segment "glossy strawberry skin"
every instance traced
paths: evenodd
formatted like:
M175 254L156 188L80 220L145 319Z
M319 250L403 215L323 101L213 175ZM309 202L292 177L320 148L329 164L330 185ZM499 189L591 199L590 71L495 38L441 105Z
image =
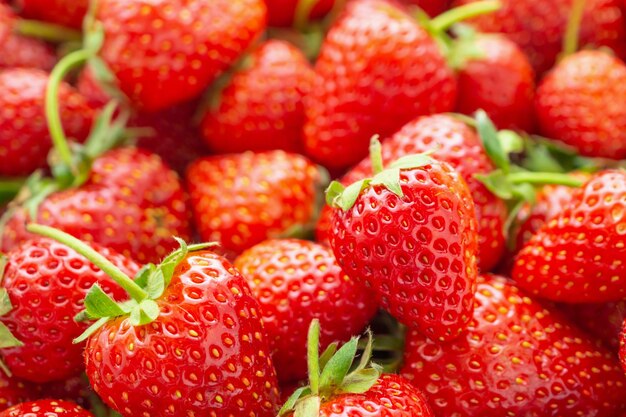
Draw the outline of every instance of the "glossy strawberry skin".
M332 341L347 342L352 336L360 334L377 311L378 306L369 290L348 277L340 268L329 248L312 242L290 239L276 239L265 241L245 251L235 262L235 267L246 277L253 293L259 300L262 318L268 335L278 376L280 381L300 381L307 377L307 331L312 320L318 318L321 327L320 344L322 352Z
M480 109L484 110L499 129L514 129L526 131L532 131L534 125L533 116L533 103L535 84L535 73L528 59L515 43L503 36L490 35L477 37L476 46L483 56L476 58L470 59L458 73L458 97L456 108L458 112L470 115Z
M626 173L618 170L610 170L596 174L580 189L575 191L569 204L564 207L561 213L543 226L531 239L517 255L512 273L512 277L520 286L533 294L556 301L589 303L594 302L616 301L625 297L626 289L622 282L626 274L624 262L626 251L623 236L626 231Z
M351 278L361 281L373 289L382 307L405 325L418 329L434 339L449 340L459 335L471 318L476 275L477 229L472 198L466 184L449 164L435 162L420 168L400 172L400 182L404 196L400 198L387 189L377 185L366 188L357 199L353 207L345 211L338 209L334 211L330 244L340 265Z
M369 140L375 134L386 137L417 116L453 110L456 94L456 81L451 69L447 65L434 40L410 16L394 6L381 0L357 0L348 4L343 17L338 20L327 35L315 66L316 75L312 92L305 101L306 122L304 131L306 152L313 159L330 169L345 168L358 162L367 155Z
M8 377L4 372L0 372L0 412L10 407L24 402L36 399L35 396L35 387L30 383L14 377Z
M203 240L220 242L225 249L240 252L267 239L280 236L294 227L310 224L313 220L318 188L323 187L318 167L302 156L281 151L269 151L260 153L248 153L208 157L198 160L191 165L187 173L187 184L198 230Z
M2 284L8 293L13 309L0 319L25 346L0 349L0 356L15 376L30 381L39 383L62 380L79 374L84 368L82 356L84 344L73 344L73 339L79 336L88 327L88 323L75 323L74 316L84 309L83 300L93 284L98 283L104 291L119 301L127 299L126 292L100 270L70 248L48 239L38 238L24 243L6 254L8 261ZM104 256L132 277L141 268L125 257L107 249L96 247Z
M622 104L621 98L626 94L626 64L602 51L581 51L565 58L547 75L538 87L535 104L535 109L540 131L544 136L558 140L573 147L581 154L586 156L619 159L626 158L626 106Z
M294 18L298 2L295 0L265 0L268 11L268 22L270 26L279 26L277 27L292 26L294 23ZM335 3L335 0L317 0L309 16L310 19L317 19L325 16L327 13L331 11Z
M538 75L542 74L550 69L554 64L558 55L561 51L565 30L570 13L572 0L535 1L531 0L503 0L501 9L494 13L482 15L470 21L482 32L489 32L502 33L518 44L528 57ZM580 39L581 46L588 45L609 47L620 55L624 54L624 42L626 38L624 14L620 9L620 0L587 0L585 6L585 10L581 26ZM456 0L453 5L467 4L478 0Z
M259 312L259 306L242 275L225 259L210 251L190 253L176 268L171 283L157 303L161 312L158 318L150 324L135 328L131 327L128 318L121 317L109 322L89 339L85 353L87 374L96 393L111 407L127 417L143 416L146 412L155 417L181 415L191 412L198 416L211 416L211 411L219 410L221 415L271 417L275 416L278 397L277 383Z
M47 21L81 30L83 19L88 10L89 0L17 0L16 5L21 15L31 19Z
M436 415L444 416L453 415L461 417L482 416L575 417L582 410L586 416L612 417L625 406L626 379L612 353L605 349L596 347L591 339L566 321L561 314L533 300L509 281L501 277L485 276L479 279L474 316L468 329L459 339L451 343L438 344L426 338L414 330L409 332L406 344L404 365L401 373L427 395Z
M208 2L201 0L171 0L165 8L158 0L103 0L98 3L97 19L102 22L105 33L105 40L100 54L117 78L121 89L137 106L149 111L156 111L195 98L225 70L260 36L266 25L266 8L262 0L216 0Z
M209 109L202 119L202 131L208 147L218 153L235 153L249 150L258 151L277 149L294 152L302 149L302 130L304 123L303 97L310 92L315 74L305 56L295 47L284 41L269 40L249 56L250 66L235 74L227 87L221 92L218 106Z
M0 413L0 417L95 417L91 413L87 411L75 404L67 401L46 399L27 403L23 403L12 407Z
M44 99L49 75L43 71L35 69L7 69L0 72L0 160L0 175L9 176L18 176L27 175L35 170L46 166L46 158L52 146L44 111ZM61 118L67 137L82 142L88 136L95 113L83 97L68 84L62 83L60 87L59 98Z
M172 236L188 239L191 235L185 197L181 184L176 174L167 167L158 156L136 148L123 148L108 152L94 162L89 180L81 187L52 194L38 208L36 222L57 228L87 242L94 242L114 250L140 262L157 262L178 245ZM33 236L25 231L26 213L19 209L6 224L2 238L3 250L8 250Z

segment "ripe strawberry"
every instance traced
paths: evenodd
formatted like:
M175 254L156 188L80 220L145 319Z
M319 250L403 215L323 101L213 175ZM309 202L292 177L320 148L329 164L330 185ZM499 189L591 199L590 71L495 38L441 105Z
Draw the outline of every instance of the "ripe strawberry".
M176 245L172 236L188 238L191 234L182 186L175 173L166 166L158 156L136 148L124 148L108 152L94 161L89 178L82 186L54 193L44 200L38 208L36 221L65 231L79 238L105 246L141 262L159 260ZM2 249L7 250L32 237L24 228L27 218L24 208L17 210L5 225L2 237Z
M433 342L415 330L410 331L407 338L404 365L400 373L428 395L429 402L437 415L474 416L546 416L572 417L582 415L612 417L625 406L626 378L610 352L596 346L585 334L573 327L556 311L548 309L528 297L508 280L495 276L484 276L479 278L473 318L467 331L456 342L444 344Z
M16 5L21 15L28 18L33 19L46 21L78 29L81 29L83 20L88 8L89 0L16 0Z
M12 377L8 377L4 372L0 372L0 411L17 404L28 401L33 399L35 388L27 382Z
M619 349L619 337L624 319L626 319L626 301L617 301L619 302L582 304L559 304L559 309L565 313L567 317L584 330L591 335L597 338L608 348L615 352Z
M477 228L472 197L466 184L451 166L422 155L415 156L416 162L402 158L388 170L381 171L382 162L377 155L375 140L372 147L374 179L358 182L342 191L343 187L337 183L331 184L327 198L334 207L330 244L340 265L350 278L364 282L373 289L382 307L402 323L423 332L433 339L448 340L458 336L467 325L471 317L477 272L476 255L478 249Z
M496 13L479 16L472 21L481 32L493 32L504 33L512 40L517 43L528 56L537 74L542 74L552 67L561 51L563 39L573 0L536 1L532 0L502 0L502 8ZM580 30L580 41L581 45L606 46L620 54L624 53L624 40L626 39L625 20L619 4L620 0L587 0ZM455 0L454 5L470 3L478 0Z
M13 347L0 349L0 355L13 374L20 378L38 383L63 380L81 373L84 369L82 354L85 345L72 343L88 326L74 321L74 317L83 309L83 301L90 288L96 283L107 293L119 300L125 299L126 293L102 271L71 249L50 239L35 238L7 253L7 262L2 284L3 290L10 300L9 311L0 317L1 321L22 344ZM141 268L123 256L103 248L95 248L126 273L134 274Z
M270 26L280 26L278 27L291 26L294 24L294 18L299 2L305 0L265 0L268 12L268 22ZM308 18L311 19L317 19L325 16L334 7L335 0L316 0Z
M451 0L399 0L400 3L404 3L408 5L414 5L419 7L426 13L431 17L437 16L445 11L449 8Z
M38 69L9 69L0 71L0 157L3 162L0 166L0 175L9 176L26 175L46 165L46 158L52 146L44 112L44 98L48 80L48 74ZM93 109L89 106L84 98L67 84L61 83L59 101L63 125L67 135L78 141L84 141L89 133L94 115Z
M32 402L19 404L8 409L0 413L0 417L95 417L91 413L87 411L75 404L67 401L55 400L39 400Z
M250 60L242 71L235 74L227 87L221 91L218 104L209 108L202 121L202 130L206 142L211 149L219 153L232 153L243 152L247 150L258 151L277 149L295 152L302 148L302 130L304 123L303 97L310 92L314 76L313 70L303 54L297 48L283 41L271 40L263 44L260 48L246 59Z
M469 115L480 109L484 110L499 129L515 129L530 131L533 127L533 110L534 84L535 75L532 67L526 56L515 43L503 36L491 35L483 35L476 38L475 46L482 56L473 58L466 62L458 74L458 99L456 105L456 111Z
M233 264L247 279L260 304L261 314L269 339L278 376L280 381L297 381L307 378L306 354L307 350L307 328L316 317L322 325L321 348L325 349L332 342L347 342L352 336L361 332L377 311L378 306L368 289L358 284L343 273L330 249L315 243L299 240L280 240L276 239L263 242L247 250Z
M626 93L626 64L602 51L582 51L569 56L562 61L546 76L537 89L535 108L540 131L543 135L560 141L575 148L580 153L587 156L621 159L626 157L626 106L620 106L621 99Z
M118 80L121 90L138 106L148 111L155 111L195 98L225 70L260 36L265 27L266 8L262 0L213 0L209 2L201 0L171 0L165 8L161 3L150 0L100 0L98 5L96 17L104 26L105 38L100 54Z
M191 165L187 174L187 184L198 230L203 240L220 242L225 249L239 252L267 239L288 234L298 228L309 226L314 223L318 191L326 185L317 167L302 156L281 151L270 151L261 153L248 153L209 157L198 160Z
M305 101L306 122L304 131L306 152L313 159L332 169L349 167L367 155L368 142L374 133L386 137L417 116L453 110L456 97L456 83L452 71L447 65L434 39L407 14L384 0L357 0L348 4L346 11L330 30L323 44L315 68L316 75L312 91Z
M626 246L622 235L626 232L626 172L619 170L610 170L596 174L580 189L575 191L569 204L564 207L561 213L543 226L522 249L517 256L512 274L513 279L523 288L536 295L553 300L567 302L596 302L615 301L625 298L626 288L622 283L626 272L623 260L626 255Z

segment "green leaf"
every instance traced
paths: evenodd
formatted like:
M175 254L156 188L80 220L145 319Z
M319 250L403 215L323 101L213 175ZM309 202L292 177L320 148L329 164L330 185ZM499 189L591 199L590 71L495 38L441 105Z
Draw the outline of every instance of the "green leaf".
M492 193L502 199L507 200L513 198L513 187L507 179L507 177L501 170L497 170L487 175L480 174L476 174L475 178L482 182Z
M383 171L384 168L382 156L382 146L379 139L381 137L378 135L373 135L370 141L369 152L373 174L376 175Z
M399 158L393 162L388 166L388 169L394 168L399 169L410 169L422 167L430 164L433 162L433 158L431 156L435 151L435 149L426 152L418 154L407 155Z
M337 342L333 342L328 346L322 354L319 359L319 365L322 370L326 365L327 364L329 359L335 354L338 348L339 343Z
M370 183L372 185L382 185L390 191L399 197L403 197L403 192L401 188L400 181L400 168L390 168L383 171L375 175L372 179Z
M297 389L287 400L283 406L280 410L278 414L279 417L284 415L291 411L293 411L296 404L301 397L305 397L306 395L310 395L310 388L306 386Z
M322 372L320 378L320 392L328 393L333 391L337 387L341 385L343 380L351 367L358 347L358 338L352 338L351 340L342 346L328 362Z
M340 208L344 211L346 211L353 207L362 190L368 186L370 180L365 179L356 182L346 187L342 194L341 194L333 201L333 205Z
M502 147L504 152L507 156L513 153L520 153L524 151L525 147L525 142L523 138L516 132L511 130L500 130L497 134L500 143Z
M367 330L367 341L364 350L363 350L359 364L355 371L359 371L365 369L369 363L371 359L373 350L373 338L371 330Z
M136 326L141 326L152 322L158 318L160 311L158 306L155 301L148 299L141 301L141 303L131 310L130 315L130 321L131 325Z
M487 153L498 169L499 167L505 174L509 172L510 168L510 163L508 155L505 152L500 142L497 130L487 114L482 110L478 110L476 114L477 130Z
M127 313L111 298L104 292L98 284L94 284L89 291L85 299L85 310L90 318L117 317Z
M134 277L134 282L142 288L146 288L148 284L148 279L151 274L155 271L157 265L151 264L145 264L140 270Z
M73 340L74 345L75 344L81 343L92 335L103 326L112 318L109 317L103 317L98 320L94 323L87 329L78 337Z
M7 348L23 346L23 343L15 337L4 323L0 322L0 349Z
M382 372L379 368L369 368L365 369L361 369L347 375L342 384L339 388L339 392L346 393L363 393L368 391L378 380Z
M165 289L165 282L164 273L161 268L157 268L149 275L146 287L144 288L148 295L152 299L156 299L160 297L163 293ZM171 281L171 275L170 278Z
M4 316L5 315L12 310L13 307L7 290L4 288L0 288L0 316Z
M344 192L345 188L340 182L336 181L332 181L327 188L325 192L326 196L326 201L329 206L334 206L334 202L336 198Z
M321 404L321 400L319 396L312 395L304 399L296 404L295 408L294 417L319 417L320 408Z

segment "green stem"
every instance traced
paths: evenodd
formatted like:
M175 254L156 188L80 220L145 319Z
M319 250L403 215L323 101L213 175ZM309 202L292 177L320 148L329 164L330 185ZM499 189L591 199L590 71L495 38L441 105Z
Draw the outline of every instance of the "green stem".
M375 175L383 171L384 168L382 156L382 147L378 135L374 135L371 140L369 150L372 167L373 175Z
M27 230L32 233L51 238L71 248L86 258L95 265L97 266L110 277L128 293L132 298L138 302L148 298L148 294L129 277L106 258L83 242L76 238L66 233L51 227L31 223L27 226Z
M16 32L24 36L38 38L47 41L60 43L65 42L82 41L82 33L79 31L62 26L35 20L20 19L17 22L15 29Z
M561 56L562 57L569 55L577 51L579 39L579 32L584 11L586 0L573 0L572 6L563 42L563 48Z
M69 167L73 167L73 160L72 155L62 124L59 108L59 103L58 94L60 85L67 73L76 67L86 62L94 53L86 50L78 50L62 58L52 71L49 77L45 100L45 109L46 117L51 137L55 148L63 162Z
M309 381L312 395L319 395L320 366L319 363L319 348L320 326L319 320L314 319L311 323L309 328L307 342L308 367L309 373Z
M584 182L577 178L567 174L555 173L522 172L515 172L507 175L508 181L513 184L519 184L524 183L536 185L562 185L572 187L578 187L582 186Z
M298 0L295 12L294 19L294 26L298 31L303 32L307 30L309 23L310 16L313 9L319 0Z
M453 24L478 16L494 12L501 8L501 3L497 0L486 0L482 1L474 2L454 8L441 14L430 21L429 27L434 33L442 32L450 28Z

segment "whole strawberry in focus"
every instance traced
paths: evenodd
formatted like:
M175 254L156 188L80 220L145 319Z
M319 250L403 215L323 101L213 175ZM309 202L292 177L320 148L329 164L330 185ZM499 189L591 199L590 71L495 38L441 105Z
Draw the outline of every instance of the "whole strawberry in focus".
M320 345L323 350L332 342L347 342L351 336L361 333L376 312L378 306L369 290L343 273L329 248L307 241L288 239L282 240L277 239L266 241L252 247L236 259L234 265L247 279L253 292L259 301L265 329L268 335L277 372L280 381L297 381L307 378L306 354L307 350L307 329L314 318L318 319L322 327Z
M47 21L81 30L83 19L88 10L89 0L15 0L16 6L22 16L32 19Z
M546 308L526 295L508 280L495 276L479 277L473 318L467 331L458 339L450 343L436 343L414 330L410 331L407 338L404 363L401 374L426 393L436 415L443 416L453 415L461 417L485 416L572 417L583 415L601 417L613 417L626 405L626 379L612 353L596 346L591 339L564 319L558 312Z
M0 413L0 417L95 417L91 413L87 411L75 404L67 401L57 400L50 400L46 399L27 403L23 403L12 407Z
M626 63L602 51L581 51L564 58L542 81L537 90L535 105L536 117L538 121L540 133L547 137L560 141L574 148L584 156L622 159L626 157L626 106L622 104L622 98L626 92Z
M471 317L477 272L476 256L478 249L477 227L472 196L465 182L451 166L422 154L406 156L389 165L387 170L382 170L382 159L377 148L380 144L373 139L371 152L374 176L345 187L336 182L332 183L327 194L328 203L335 207L330 236L330 244L340 265L348 276L371 287L382 307L402 323L418 330L435 340L449 340L458 336L466 327Z
M16 176L27 175L35 170L46 166L46 159L52 145L44 110L44 99L49 77L46 72L36 69L9 69L0 71L0 160L0 176ZM59 90L59 110L64 128L68 136L79 142L84 141L89 134L94 116L94 111L88 104L84 97L66 83L61 83Z
M317 214L317 208L321 203L320 199L321 191L325 186L325 180L318 167L302 156L281 151L269 151L258 153L249 152L238 154L208 157L195 161L188 170L186 179L197 228L203 240L220 242L225 249L240 252L269 238L285 236L313 227Z
M267 6L268 14L268 25L282 27L286 26L292 26L294 23L296 13L299 3L307 0L264 0ZM332 10L336 0L316 0L308 16L308 19L317 19L323 17Z
M544 225L518 253L512 273L512 277L520 286L533 294L556 301L589 303L594 302L617 301L626 297L626 287L622 282L626 276L625 266L623 260L626 255L626 243L623 236L626 231L626 172L621 170L609 170L595 174L581 189L574 192L569 203L562 209L561 213Z
M228 85L222 90L217 98L218 102L210 106L202 121L202 131L208 147L217 153L235 153L249 150L258 151L277 149L295 152L302 148L302 130L304 123L304 114L303 99L311 90L314 74L309 63L303 54L297 48L286 42L277 40L269 40L247 58L243 69L235 74Z
M314 160L329 168L336 169L346 168L366 157L370 138L375 134L386 137L417 116L453 110L456 97L456 81L435 41L413 18L397 7L382 0L357 0L349 3L343 15L331 28L322 46L315 68L316 75L312 91L305 101L306 122L304 130L306 153Z
M164 5L159 0L100 0L95 18L102 23L104 30L104 43L99 53L118 80L120 88L136 106L148 111L157 111L197 97L224 71L229 68L252 43L261 35L266 23L266 7L262 0L173 0Z

